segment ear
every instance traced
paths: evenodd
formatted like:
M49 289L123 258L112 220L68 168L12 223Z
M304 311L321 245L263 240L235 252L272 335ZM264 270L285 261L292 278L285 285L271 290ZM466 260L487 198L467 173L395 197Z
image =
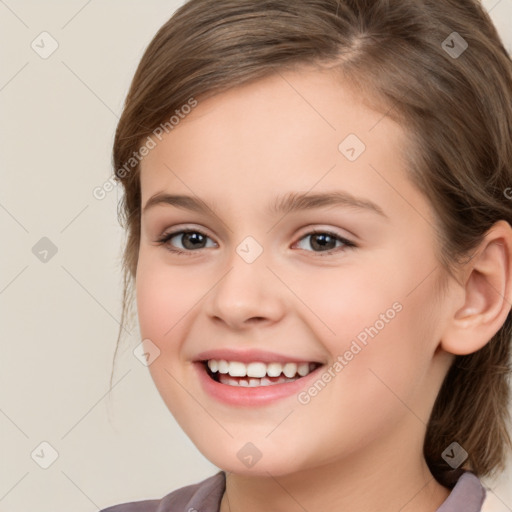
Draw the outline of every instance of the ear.
M463 277L460 299L448 321L447 326L441 340L441 347L446 351L455 355L466 355L477 351L488 343L503 325L512 307L512 228L506 221L500 220L489 229L470 261L466 263L462 273Z

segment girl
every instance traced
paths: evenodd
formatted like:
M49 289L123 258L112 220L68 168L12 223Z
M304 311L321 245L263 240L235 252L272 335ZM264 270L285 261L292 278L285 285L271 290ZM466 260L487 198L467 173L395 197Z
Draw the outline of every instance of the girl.
M204 481L174 491L163 498L110 507L104 512L349 510L353 512L478 512L486 494L479 478L502 468L510 443L507 412L512 290L512 206L508 191L512 185L512 64L490 19L477 0L190 0L160 29L146 51L135 74L117 130L113 151L116 174L124 188L123 217L127 230L125 316L134 290L146 361L163 401L199 450L221 470Z

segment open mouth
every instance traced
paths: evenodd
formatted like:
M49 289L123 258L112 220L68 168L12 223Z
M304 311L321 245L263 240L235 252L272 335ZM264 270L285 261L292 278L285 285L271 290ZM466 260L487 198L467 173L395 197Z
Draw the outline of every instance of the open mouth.
M250 387L255 387L268 386L296 381L308 375L323 364L314 362L296 364L298 363L269 363L255 362L247 364L233 361L217 360L210 360L200 361L209 377L217 383L233 386Z

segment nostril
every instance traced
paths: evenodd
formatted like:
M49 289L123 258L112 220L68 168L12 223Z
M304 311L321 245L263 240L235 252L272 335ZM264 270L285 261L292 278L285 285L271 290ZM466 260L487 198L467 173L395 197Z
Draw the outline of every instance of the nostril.
M263 317L253 317L249 319L248 318L247 322L256 323L260 323L260 322L265 320L265 318Z

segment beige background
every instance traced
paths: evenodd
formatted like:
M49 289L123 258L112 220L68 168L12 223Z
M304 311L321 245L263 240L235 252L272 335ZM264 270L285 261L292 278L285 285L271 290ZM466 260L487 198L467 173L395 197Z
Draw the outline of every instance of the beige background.
M130 80L146 45L181 2L158 0L142 1L100 0L46 1L0 0L0 110L0 169L3 185L0 191L1 263L0 270L1 344L0 373L0 512L53 511L91 512L121 502L160 497L174 489L203 479L217 471L195 448L165 408L145 368L131 352L140 341L136 329L122 347L110 395L109 378L120 313L120 261L122 234L116 218L117 188L98 201L91 192L110 178L111 146L115 127ZM512 0L491 0L484 2L508 46L512 51ZM512 510L512 461L507 472L491 485L489 510ZM39 466L51 462L52 449L59 455L46 470ZM39 55L51 50L58 43L56 51L45 59Z

